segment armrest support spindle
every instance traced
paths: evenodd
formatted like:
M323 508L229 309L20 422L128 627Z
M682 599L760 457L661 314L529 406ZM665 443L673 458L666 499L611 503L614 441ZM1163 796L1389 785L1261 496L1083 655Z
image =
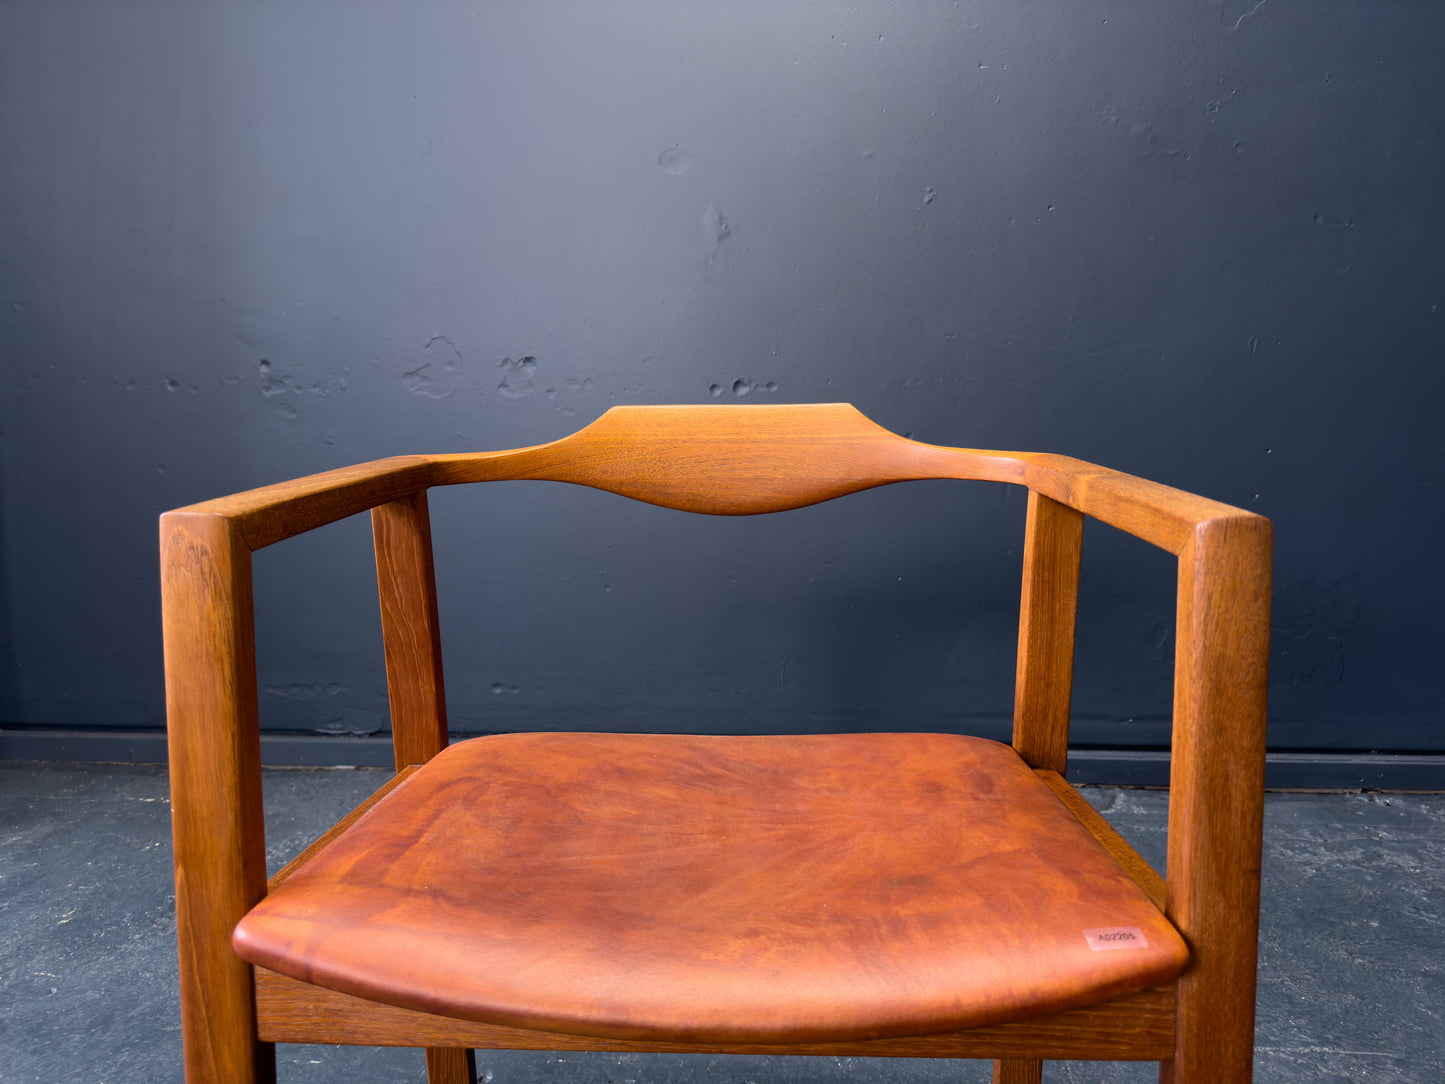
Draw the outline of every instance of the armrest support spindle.
M1025 537L1012 745L1029 766L1066 773L1075 630L1084 515L1033 490L1029 493Z
M429 760L447 745L448 737L436 588L426 490L372 508L372 515L392 733L397 770Z

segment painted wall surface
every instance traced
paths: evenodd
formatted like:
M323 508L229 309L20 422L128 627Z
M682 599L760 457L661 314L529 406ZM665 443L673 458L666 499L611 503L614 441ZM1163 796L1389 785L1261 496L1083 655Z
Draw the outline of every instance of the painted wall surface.
M1386 0L713 4L0 4L0 724L158 728L163 722L155 519L166 507L393 453L507 448L560 437L616 403L850 401L885 426L938 444L1064 451L1270 515L1277 541L1271 740L1275 748L1441 750L1440 534L1445 332L1445 6ZM691 730L969 729L997 735L1010 708L1024 494L999 487L919 482L761 520L689 517L566 486L510 484L432 494L452 722L458 730L600 727ZM387 727L368 523L362 517L256 554L261 704L267 727L369 734ZM1075 741L1156 747L1168 742L1173 560L1095 524L1086 536Z

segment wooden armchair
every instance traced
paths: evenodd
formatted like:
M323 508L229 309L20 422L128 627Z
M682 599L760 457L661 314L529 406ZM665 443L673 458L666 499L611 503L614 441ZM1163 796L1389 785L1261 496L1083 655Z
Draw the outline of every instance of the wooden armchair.
M888 433L845 404L794 406L620 407L553 444L500 452L390 458L166 512L160 528L183 1033L187 1080L232 1084L273 1078L275 1041L425 1046L431 1082L471 1081L473 1047L995 1058L994 1081L1039 1081L1041 1058L1160 1061L1163 1080L1199 1084L1247 1081L1251 1076L1272 532L1260 516L1065 457L933 447ZM448 745L426 491L433 486L504 479L547 479L588 485L679 510L728 515L783 511L898 480L945 478L1002 481L1028 486L1013 744L947 735L696 736L567 734L499 735ZM370 508L373 523L397 776L267 883L264 859L250 552ZM1177 635L1167 883L1064 781L1082 524L1088 514L1178 555Z

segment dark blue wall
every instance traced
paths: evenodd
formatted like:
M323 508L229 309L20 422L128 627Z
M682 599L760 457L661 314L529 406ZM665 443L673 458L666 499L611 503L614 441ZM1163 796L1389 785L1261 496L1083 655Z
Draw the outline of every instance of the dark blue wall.
M1440 750L1441 365L1445 357L1445 6L1376 0L882 3L649 4L14 4L0 11L0 724L157 728L163 723L154 519L166 507L394 452L489 449L551 440L619 402L850 401L884 425L935 443L1064 451L1269 514L1278 542L1271 743L1278 748ZM568 487L512 485L433 494L453 725L463 730L594 726L680 729L997 728L1010 707L1022 499L1018 491L927 482L768 519L691 518ZM387 724L365 519L257 554L262 710L267 726L369 733ZM1075 739L1155 747L1167 740L1172 561L1099 526L1087 535Z

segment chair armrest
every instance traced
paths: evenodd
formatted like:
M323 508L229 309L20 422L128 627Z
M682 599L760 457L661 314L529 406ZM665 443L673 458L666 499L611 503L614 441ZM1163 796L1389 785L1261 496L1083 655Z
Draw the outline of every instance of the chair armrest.
M430 569L429 543L420 558L409 553L425 535L425 491L432 467L424 457L399 457L326 472L165 512L160 521L162 612L183 1015L249 1022L239 1031L203 1044L186 1042L187 1079L245 1079L256 1025L251 969L229 949L230 930L266 892L251 566L251 551L376 506L404 506L388 516L388 542L377 549L384 609L388 584L400 581L413 588ZM444 743L445 723L439 692L431 709ZM187 1034L197 1034L201 1023L182 1021ZM413 589L423 606L435 599Z
M1024 462L1022 481L1028 488L1177 555L1198 527L1219 520L1251 520L1268 524L1262 517L1248 511L1149 480L1065 456L1043 453L988 453Z
M435 468L426 457L415 456L384 459L275 484L166 512L160 519L162 606L183 1012L251 1020L248 1033L254 1035L254 999L250 969L229 950L230 930L266 892L251 564L251 551L368 509L376 509L378 571L398 762L424 759L445 744L445 718L425 494ZM233 1048L186 1046L187 1071L206 1079L238 1079L249 1057L242 1037Z
M1215 1079L1248 1079L1252 1056L1263 810L1273 526L1264 517L1162 485L1061 456L1025 453L1010 457L1022 461L1030 496L1015 744L1033 762L1062 764L1065 753L1081 512L1176 554L1178 560L1177 623L1165 911L1191 947L1191 967L1179 981L1176 1056L1162 1079L1202 1079L1208 1075L1196 1061L1208 1050Z
M228 519L251 551L391 501L407 497L431 486L433 463L425 456L405 456L383 459L298 478L180 508L163 515L162 523L170 516L206 514Z

